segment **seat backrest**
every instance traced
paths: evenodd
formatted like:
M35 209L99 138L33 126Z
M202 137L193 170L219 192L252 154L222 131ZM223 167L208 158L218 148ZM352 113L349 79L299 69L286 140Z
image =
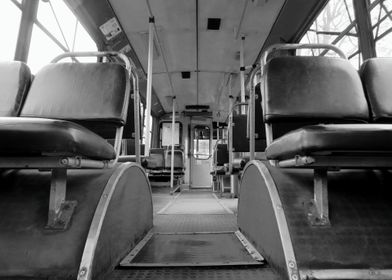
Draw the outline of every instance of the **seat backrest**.
M216 166L224 166L224 164L229 163L229 154L227 144L218 144L216 148L215 158L214 159Z
M249 152L250 149L249 138L247 138L247 115L233 115L233 148L234 152ZM255 152L262 152L266 149L265 138L265 131L263 126L257 122L255 122L256 128L256 133L258 133L258 137L255 142ZM257 119L258 118L262 120L262 116L258 116L255 114ZM260 125L262 128L264 129L260 129Z
M392 122L392 74L392 58L373 58L365 61L360 69L360 73L365 91L368 99L371 111L371 116L374 121L381 122Z
M0 62L0 117L7 117L18 116L30 86L32 77L29 67L25 63L21 62L14 61L12 62Z
M151 169L164 169L165 167L165 149L161 148L153 148L151 149L150 150L150 155L145 159L147 162L146 168Z
M174 169L184 169L184 155L183 151L179 150L174 150ZM170 169L171 167L171 149L165 151L165 168Z
M255 88L255 126L256 140L265 140L265 130L263 120L262 100L262 97L260 87L260 83L258 83ZM258 142L263 142L261 141L255 141Z
M31 87L21 112L21 117L36 117L58 119L62 119L81 123L86 122L98 124L109 124L117 127L122 126L126 123L125 107L126 103L125 101L126 93L130 91L130 83L126 69L121 65L109 63L58 63L47 65L37 73Z
M268 123L301 122L302 124L320 122L361 122L369 120L369 114L367 102L358 73L348 61L340 58L322 57L279 57L271 59L265 66L263 78L264 90L264 121Z

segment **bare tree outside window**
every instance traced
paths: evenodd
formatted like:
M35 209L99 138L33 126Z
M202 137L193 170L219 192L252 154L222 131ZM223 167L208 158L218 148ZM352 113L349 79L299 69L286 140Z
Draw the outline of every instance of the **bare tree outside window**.
M391 47L392 43L392 0L372 0L369 7L372 24L373 34L375 39L377 56L388 57L392 57L392 51Z
M362 56L359 49L357 26L355 19L352 0L330 0L326 6L303 37L300 43L314 43L333 44L340 48L346 54L353 65L358 68L362 61ZM300 55L318 55L335 56L335 54L331 52L327 52L323 50L301 50Z

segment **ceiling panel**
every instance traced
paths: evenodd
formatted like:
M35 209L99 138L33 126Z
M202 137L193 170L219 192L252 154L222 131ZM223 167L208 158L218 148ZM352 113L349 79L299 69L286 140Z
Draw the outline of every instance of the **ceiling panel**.
M199 5L198 14L198 46L196 42L196 0L150 0L151 8L154 15L163 52L167 60L168 67L171 74L174 89L173 93L163 64L162 54L155 56L153 70L153 86L166 112L171 112L171 103L166 98L174 93L177 97L178 111L184 110L186 104L197 104L197 84L199 85L198 100L200 105L210 105L215 117L219 113L221 120L226 118L228 110L229 81L230 73L234 73L232 77L232 94L236 96L239 94L239 60L240 41L234 37L238 28L243 8L246 0L198 0ZM258 0L258 5L249 2L240 34L246 34L245 47L245 64L253 64L275 21L285 0ZM148 25L148 13L146 0L109 0L144 68L147 69ZM207 30L207 21L208 17L221 18L221 29L217 31ZM185 80L181 78L181 71L191 71L191 79ZM198 53L199 79L197 83L196 78L196 59L197 49Z

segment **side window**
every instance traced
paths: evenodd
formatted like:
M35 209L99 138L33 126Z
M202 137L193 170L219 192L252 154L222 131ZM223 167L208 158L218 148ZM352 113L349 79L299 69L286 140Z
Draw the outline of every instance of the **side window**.
M170 122L162 122L160 126L160 135L161 147L167 147L171 146L172 136L172 123ZM180 146L181 144L181 134L182 130L181 123L177 122L175 122L174 131L174 145L176 146Z
M193 154L194 158L202 160L206 160L209 159L211 153L210 148L211 148L210 141L210 128L207 126L196 126L193 131L194 135L193 146Z
M340 48L347 56L354 67L359 68L362 62L362 55L359 49L359 41L357 29L357 25L355 20L353 4L353 0L330 0L326 6L313 23L310 28L301 39L300 43L314 43L333 44ZM327 52L323 50L302 50L298 52L302 55L330 55L331 52Z
M63 1L53 0L39 2L37 17L38 24L34 24L28 60L28 63L33 73L37 72L41 67L47 64L56 56L67 51L96 51L97 47L95 43L68 7ZM78 61L95 61L95 58L78 58Z
M380 1L376 0L372 0L369 7L372 24L373 33L375 40L376 52L377 56L384 57L392 57L392 0L384 0Z
M147 133L150 134L150 141L149 145L151 145L152 135L152 130L154 118L150 115L152 114L148 114L146 109L144 107L143 112L144 112L143 121L143 128L142 143L145 144L146 144L146 135ZM147 128L147 118L150 118L150 127Z
M21 5L20 1L15 1L15 3L10 0L0 0L0 27L3 43L0 44L0 61L10 61L14 59L15 52L16 48L17 39L21 17L21 11L17 4Z

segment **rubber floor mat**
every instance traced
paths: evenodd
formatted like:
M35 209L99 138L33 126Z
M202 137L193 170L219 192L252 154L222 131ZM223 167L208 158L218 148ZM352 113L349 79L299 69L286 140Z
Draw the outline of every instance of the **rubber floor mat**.
M268 267L259 268L253 267L244 268L238 267L210 268L192 268L185 267L181 268L143 268L121 269L117 269L110 274L105 280L182 280L281 280L278 274Z
M203 266L210 266L259 265L263 265L262 257L258 258L250 254L241 242L234 232L220 233L201 233L163 234L155 233L138 248L134 250L121 262L121 266L146 267L160 267Z
M158 214L226 214L231 213L214 197L212 193L208 192L185 192L180 194L178 198L173 201L173 203L164 209Z
M231 214L223 215L220 214L216 215L212 215L156 215L154 218L154 232L163 232L167 233L174 232L215 232L230 231L234 231L238 230L235 216Z

